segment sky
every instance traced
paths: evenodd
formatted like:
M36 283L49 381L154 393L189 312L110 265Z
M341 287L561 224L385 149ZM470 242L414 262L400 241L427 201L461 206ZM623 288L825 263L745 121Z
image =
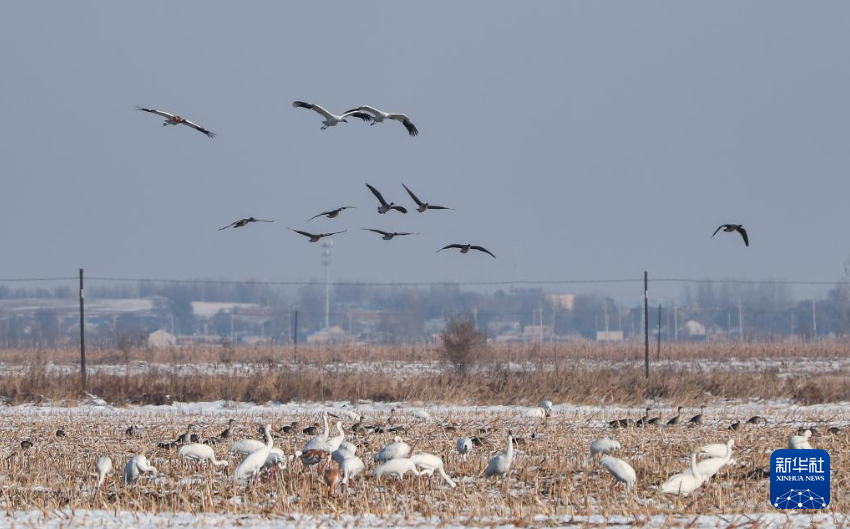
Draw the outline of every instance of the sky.
M490 0L463 2L41 2L0 3L0 92L4 106L0 130L0 219L1 277L66 276L83 266L90 275L156 278L216 278L296 281L324 278L319 247L285 228L349 232L334 237L333 278L352 281L502 281L615 278L664 277L838 280L849 255L850 73L850 5L845 2L506 2ZM412 139L397 122L370 126L355 120L321 132L318 114L290 106L293 100L311 101L338 113L363 103L408 114L422 134ZM378 215L365 182L375 185L388 199L411 207L402 182L427 201L452 206L454 211ZM135 104L176 112L218 133L212 140L186 127L161 127L159 117L134 111ZM498 257L435 251L450 242L486 245ZM750 231L750 248L735 234L710 235L720 223L741 223ZM216 230L234 220L252 215L276 220L236 230ZM419 232L389 242L360 228ZM334 220L308 218L343 205L358 206Z

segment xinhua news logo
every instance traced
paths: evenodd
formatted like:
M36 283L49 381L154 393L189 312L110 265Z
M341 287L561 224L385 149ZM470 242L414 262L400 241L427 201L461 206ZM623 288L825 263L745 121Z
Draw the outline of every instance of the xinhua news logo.
M822 509L828 506L830 499L830 455L823 449L805 449L801 450L785 449L774 450L771 456L771 467L770 486L771 504L778 509Z

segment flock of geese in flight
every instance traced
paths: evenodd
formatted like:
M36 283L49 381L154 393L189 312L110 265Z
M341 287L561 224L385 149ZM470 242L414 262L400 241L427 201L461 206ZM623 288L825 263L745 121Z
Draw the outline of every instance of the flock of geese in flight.
M359 119L373 125L389 120L397 121L403 125L411 137L417 136L419 131L406 114L386 112L368 105L363 105L349 110L340 115L333 114L319 105L296 100L291 106L298 108L302 108L314 111L323 118L321 130L347 122L349 117ZM212 138L216 137L215 133L181 116L160 110L136 106L137 110L157 115L165 119L161 126L186 125ZM367 187L379 202L377 210L380 215L393 211L403 214L408 212L406 208L393 202L387 202L379 190L367 183ZM420 214L430 210L450 210L450 207L431 204L420 200L406 185L402 184L410 197L416 205L416 209ZM458 249L463 255L473 250L487 254L494 258L494 254L482 246L473 244L447 244L438 250ZM348 232L348 230L314 233L299 229L287 228L305 237L313 244L324 238ZM274 219L261 219L254 216L237 220L219 229L221 231L230 228L240 228L256 222L274 222ZM418 235L418 233L394 231L390 232L371 228L362 228L362 231L370 231L381 235L382 240L389 241L400 236ZM343 206L313 216L310 220L320 217L335 219L346 209L352 209L356 206Z
M234 419L229 420L227 428L218 435L202 441L192 430L192 424L172 442L160 442L157 448L169 450L178 447L179 458L199 465L205 463L224 470L231 463L217 459L213 446L229 442L228 455L241 459L230 478L234 484L256 486L261 476L273 479L277 471L288 468L297 460L307 472L314 466L331 496L338 484L356 486L355 478L366 470L367 464L358 454L358 446L347 440L342 424L343 419L333 414L338 419L332 431L329 427L328 411L323 411L321 433L315 425L300 430L297 421L284 425L274 433L269 423L258 429L264 440L250 439L233 440ZM363 416L349 410L344 410L347 418L357 421L349 428L352 433L392 433L395 437L371 457L372 477L396 477L396 483L403 488L406 474L431 478L436 474L452 489L458 484L447 472L442 458L434 454L417 452L398 435L404 431L402 426L390 427L395 409L391 413L386 427L364 425ZM698 489L725 466L738 464L733 458L735 442L730 438L725 443L707 444L690 452L688 468L671 476L656 488L663 494L686 495ZM610 454L621 450L621 442L606 436L589 443L590 456L583 464L597 463L611 474L616 483L623 483L626 493L632 491L636 482L636 472L629 463ZM521 442L509 429L504 449L492 456L480 476L486 478L508 478L515 460L515 442ZM156 476L157 470L144 455L135 455L125 463L122 479L123 485L132 485L145 474ZM302 448L289 455L273 445L275 437L300 434L313 435ZM453 447L462 462L485 443L477 437L463 437L456 440ZM801 430L788 438L788 449L811 449L812 429ZM96 460L97 490L112 471L112 460L106 455ZM552 402L544 399L526 415L547 420L552 410ZM678 413L666 426L691 426L702 423L702 412L686 422L681 417L681 406ZM641 423L632 421L628 426L647 427L651 424L664 425L662 421L650 422L648 412ZM750 477L765 478L771 471L760 468L752 472ZM132 426L125 431L128 436L136 435L136 427ZM758 424L766 421L757 416L747 423ZM622 421L611 421L610 426L622 427Z

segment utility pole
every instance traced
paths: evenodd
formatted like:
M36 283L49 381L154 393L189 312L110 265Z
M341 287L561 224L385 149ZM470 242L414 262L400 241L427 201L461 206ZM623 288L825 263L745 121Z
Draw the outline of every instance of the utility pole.
M609 317L607 307L607 300L603 300L604 304L605 329L606 340L610 340L609 331L610 331L609 326Z
M87 390L86 356L85 351L85 327L84 304L84 271L81 267L79 270L79 304L80 326L80 354L81 382L83 391Z
M812 301L813 329L813 340L817 341L817 326L816 305L816 301L814 298Z
M648 272L644 271L644 311L643 315L644 319L645 357L645 377L649 379L649 346L648 323Z
M678 314L677 305L678 304L674 303L674 317L673 315L674 323L674 341L678 343Z
M739 299L738 307L739 327L739 336L741 341L743 341L743 323L742 306L742 302L740 298Z
M660 361L661 335L661 326L662 306L663 305L659 304L658 311L658 324L657 347L657 361Z
M297 308L294 312L294 327L293 331L294 347L293 354L294 360L297 364L297 359L298 337L298 311Z
M333 242L331 239L326 239L322 244L323 249L322 254L323 258L322 263L325 267L326 276L325 317L325 329L329 329L330 295L330 286L329 275L330 271Z

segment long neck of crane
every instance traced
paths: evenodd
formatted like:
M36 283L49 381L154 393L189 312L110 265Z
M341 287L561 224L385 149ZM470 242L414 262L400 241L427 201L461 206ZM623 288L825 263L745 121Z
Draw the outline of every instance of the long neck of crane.
M693 476L698 480L702 479L700 475L696 461L696 454L692 452L691 461L691 468Z
M509 435L508 440L508 442L506 452L507 458L512 461L513 451L513 447L512 436Z

